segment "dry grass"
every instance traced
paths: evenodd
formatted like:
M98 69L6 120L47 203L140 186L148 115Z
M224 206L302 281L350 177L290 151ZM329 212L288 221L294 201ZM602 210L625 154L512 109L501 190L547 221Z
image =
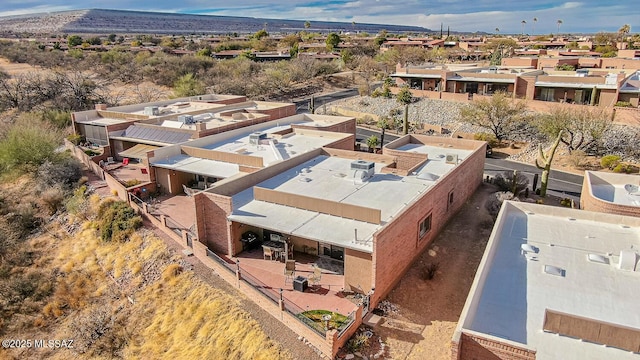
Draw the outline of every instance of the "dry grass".
M86 220L74 236L65 236L61 233L37 240L39 245L45 245L52 251L46 260L39 260L41 270L58 273L51 296L42 304L34 304L37 316L32 316L27 325L11 335L32 338L74 338L78 346L73 350L62 352L36 352L32 350L19 353L0 349L0 358L113 358L149 359L190 358L261 359L290 359L291 355L266 336L257 323L240 306L239 302L222 291L210 287L198 280L192 273L183 271L182 257L172 255L162 241L149 233L137 232L125 243L104 242L100 238L94 222ZM95 199L90 199L92 213L99 204Z

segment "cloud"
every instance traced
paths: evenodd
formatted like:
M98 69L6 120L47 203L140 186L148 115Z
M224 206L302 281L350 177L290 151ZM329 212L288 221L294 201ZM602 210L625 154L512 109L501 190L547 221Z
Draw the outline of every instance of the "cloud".
M439 29L441 23L455 31L480 31L493 32L497 26L504 33L520 33L522 29L521 21L526 19L525 33L533 32L533 17L539 18L534 28L536 33L557 32L556 19L563 19L562 31L569 32L615 31L623 24L630 24L634 32L640 30L640 9L637 5L637 0L618 0L612 4L598 0L564 1L547 0L540 2L535 1L455 0L426 1L422 0L337 0L291 0L279 3L268 0L236 0L228 2L212 2L208 0L184 0L178 3L166 0L111 0L108 4L97 0L3 0L0 4L0 15L94 8L103 8L204 14L318 21L343 21L348 22L411 25Z

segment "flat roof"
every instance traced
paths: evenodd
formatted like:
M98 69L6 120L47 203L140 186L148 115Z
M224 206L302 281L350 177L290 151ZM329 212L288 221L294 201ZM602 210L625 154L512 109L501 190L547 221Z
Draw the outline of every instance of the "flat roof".
M94 119L88 119L84 120L80 119L81 120L76 120L76 123L103 126L125 123L134 121L135 120L127 119L105 118L96 118Z
M430 159L412 175L404 176L380 172L387 163L375 162L374 176L364 181L355 180L351 164L355 160L334 156L320 155L300 165L295 166L255 186L282 192L381 210L381 223L377 224L266 202L254 199L253 188L247 189L233 196L233 212L229 220L265 228L326 243L367 252L373 252L373 234L392 219L410 203L419 197L433 185L441 177L454 168L454 164L447 163L445 157L436 155L446 149L436 147L424 146L422 150L427 151L431 150ZM446 148L447 153L458 152L461 158L470 155L472 151ZM424 176L430 173L436 177ZM355 242L356 231L359 240Z
M277 125L270 128L260 131L252 133L246 133L214 143L196 146L202 148L212 150L245 155L261 157L265 166L287 159L298 154L301 154L327 145L341 138L349 136L349 134L329 133L324 133L323 136L294 131L284 136L278 136L274 133L284 130L291 129L290 125ZM251 135L260 133L266 136L265 140L258 144L252 144Z
M152 161L152 165L156 167L201 175L218 178L227 178L239 173L239 165L231 163L193 157L183 154Z
M580 88L591 89L595 88L602 89L617 89L617 84L607 84L601 83L597 84L589 83L582 83L560 82L554 82L536 81L535 84L536 87L542 87L565 88Z
M629 206L640 207L640 190L636 191L630 191L626 188L628 184L632 187L640 187L640 177L636 175L622 174L616 174L601 172L586 171L586 178L590 185L592 195L601 200L621 205Z
M640 272L619 269L620 251L640 248L640 220L636 218L540 205L511 202L504 202L460 319L458 330L471 330L492 338L516 342L536 351L536 359L637 359L638 354L544 331L545 309L640 330L640 303L638 299ZM588 260L590 253L605 258L606 264ZM560 276L545 272L545 266L555 266ZM523 252L523 245L531 246L534 251Z

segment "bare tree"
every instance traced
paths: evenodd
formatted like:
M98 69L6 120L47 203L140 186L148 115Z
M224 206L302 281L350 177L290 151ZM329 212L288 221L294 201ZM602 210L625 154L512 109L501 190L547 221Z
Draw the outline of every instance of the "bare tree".
M518 100L513 100L510 96L503 92L496 92L491 98L475 100L470 104L461 110L461 120L468 123L484 128L490 131L499 142L516 133L521 126L528 119L527 112L527 105L524 101Z
M563 106L556 106L551 108L550 113L540 117L537 120L537 126L539 130L549 138L554 138L561 130L563 135L559 140L566 146L570 153L575 150L581 150L587 152L592 152L598 149L603 138L606 133L611 127L611 112L598 108L582 108Z

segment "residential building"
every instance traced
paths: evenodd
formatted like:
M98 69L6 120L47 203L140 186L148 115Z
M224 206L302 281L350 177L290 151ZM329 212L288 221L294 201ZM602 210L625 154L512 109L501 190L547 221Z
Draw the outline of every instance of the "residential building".
M585 210L599 212L640 217L640 189L640 176L627 174L601 172L585 171L580 201L581 208Z
M370 301L373 306L389 292L415 259L435 237L447 221L473 193L482 180L486 143L479 141L411 135L407 135L387 145L381 155L324 147L284 160L241 177L218 182L211 188L194 195L197 223L198 239L213 251L230 256L239 256L243 251L242 235L250 230L266 240L273 236L290 241L299 253L314 256L325 257L334 261L344 275L343 289L371 295Z
M640 281L640 218L516 202L505 202L501 208L460 318L452 342L452 359L535 359L539 360L556 359L637 359L640 354L640 303L636 300Z

